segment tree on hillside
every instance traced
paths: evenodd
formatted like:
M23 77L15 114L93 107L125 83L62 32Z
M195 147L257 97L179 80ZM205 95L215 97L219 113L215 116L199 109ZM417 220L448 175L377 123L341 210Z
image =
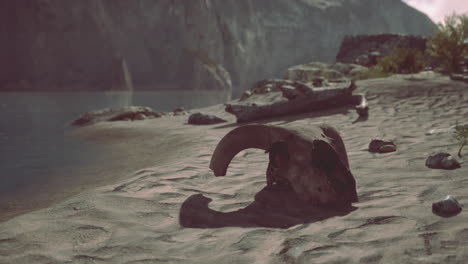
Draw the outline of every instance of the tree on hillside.
M468 39L468 13L459 15L455 14L445 17L444 22L438 24L438 29L432 37L428 40L427 49L428 53L439 61L444 71L453 72L460 72L460 63L464 56L468 56L468 44L464 42Z
M412 73L416 73L420 71L424 68L424 56L422 52L416 49L401 48L397 48L391 55L378 59L378 64L384 72L391 73L401 73L405 74Z

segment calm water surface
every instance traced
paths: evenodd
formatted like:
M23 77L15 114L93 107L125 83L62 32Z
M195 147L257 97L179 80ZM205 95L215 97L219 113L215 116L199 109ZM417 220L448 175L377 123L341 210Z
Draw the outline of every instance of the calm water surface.
M64 136L64 132L70 128L69 123L84 112L111 107L119 107L131 105L149 106L159 111L170 111L177 107L181 106L187 109L202 107L224 102L227 98L225 94L217 92L169 91L160 91L156 92L84 92L66 93L54 92L32 93L0 93L0 196L20 191L22 187L30 186L38 182L45 183L54 175L49 172L55 168L77 167L86 162L92 162L99 153L91 146Z

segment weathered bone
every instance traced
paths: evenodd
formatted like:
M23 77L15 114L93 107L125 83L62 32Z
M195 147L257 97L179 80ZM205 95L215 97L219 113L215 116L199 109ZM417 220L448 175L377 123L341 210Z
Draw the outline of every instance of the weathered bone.
M368 103L366 99L364 94L359 94L358 96L361 98L360 101L359 105L356 105L355 107L356 111L360 117L367 117L368 115L369 108Z
M339 134L334 128L325 125L309 127L305 129L289 129L275 126L255 124L239 127L231 131L218 143L211 160L210 167L216 176L224 176L231 161L237 153L248 148L257 148L270 152L270 161L267 172L267 185L286 182L290 184L298 196L304 200L319 204L328 204L332 203L347 204L358 201L355 180L349 169L349 165L345 147Z

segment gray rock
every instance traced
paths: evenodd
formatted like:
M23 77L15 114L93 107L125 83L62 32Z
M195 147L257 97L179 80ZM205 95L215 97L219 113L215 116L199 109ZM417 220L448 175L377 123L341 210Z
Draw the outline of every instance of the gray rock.
M397 146L388 144L386 145L382 145L378 150L379 153L387 153L396 151L396 147Z
M354 63L365 66L371 66L370 63L370 59L368 55L366 54L360 54L362 55L358 55L354 60L353 63Z
M312 93L314 92L313 88L301 82L297 81L295 81L292 85L296 90L297 91L301 94L307 94Z
M230 94L232 90L232 82L230 74L224 67L224 66L205 57L210 57L206 54L200 55L198 51L195 53L189 53L189 55L193 56L190 63L193 65L191 74L193 79L193 83L186 84L187 86L197 90L209 90L224 91L228 92L228 101L230 98ZM185 77L181 79L185 79Z
M292 82L288 80L278 79L264 79L266 80L261 80L254 83L250 90L251 93L256 93L263 94L265 90L269 88L273 91L278 91L282 85L288 84L292 84Z
M173 112L174 117L175 116L179 116L186 115L189 113L185 111L181 111L183 112Z
M347 75L349 78L356 79L360 78L360 77L365 75L369 73L369 68L363 66L357 65L358 67L353 68Z
M277 90L278 85L280 85L279 83L269 82L258 82L255 86L251 88L251 92L255 94L265 94L270 92L274 89Z
M435 169L442 169L449 170L456 169L461 167L460 163L456 160L450 154L442 152L437 152L429 155L425 162L425 165L430 168Z
M284 75L286 79L299 81L306 83L310 83L315 87L320 87L329 86L329 82L346 82L352 79L359 79L370 71L367 67L361 65L350 63L339 63L331 64L311 62L306 64L298 65L289 68Z
M261 87L257 87L252 90L252 93L257 94L263 94L267 93L271 91L271 87L263 86Z
M323 87L325 82L326 82L325 78L321 77L316 77L318 78L314 78L312 81L312 85L315 87Z
M345 82L349 81L345 76L344 74L338 71L331 69L327 69L322 72L322 76L326 78L328 81L333 82Z
M442 200L432 204L432 212L437 215L444 217L448 217L453 216L459 214L462 210L462 208L458 201L453 197L453 196L449 195L444 199Z
M378 63L378 59L382 57L382 54L381 53L377 51L372 51L374 52L370 52L368 55L369 60L369 64L370 66L375 65Z
M139 113L135 115L133 120L143 120L147 119L146 115L142 113Z
M371 52L370 51L369 56L377 58L382 56L380 52L376 51L372 51L374 52Z
M136 106L130 106L132 107L118 108L111 108L95 111L89 112L84 114L70 123L75 126L79 126L88 125L100 122L111 121L123 121L142 120L150 117L154 118L161 117L161 113L156 112L152 109L148 107Z
M337 62L330 66L330 68L339 72L340 72L345 75L349 74L356 66L362 67L362 66L354 64L345 63Z
M366 67L370 67L376 65L378 61L378 59L382 56L380 52L374 51L373 52L369 52L364 54L362 54L356 57L354 61L356 64L361 65Z
M250 91L245 91L241 96L239 100L241 101L245 100L251 96L252 94L252 92Z
M174 109L173 112L184 112L185 110L185 108L183 107L178 107Z
M458 81L464 81L464 75L462 74L450 74L450 78L453 80Z
M173 115L176 116L184 115L188 114L188 110L187 112L184 107L179 107L173 110Z
M381 139L373 139L370 143L368 147L368 151L374 153L385 153L392 152L396 151L396 146L393 141L389 140Z
M216 124L220 123L227 122L227 121L216 116L207 114L199 113L195 113L191 115L190 114L188 121L189 124L198 125Z
M310 86L304 83L299 81L295 81L284 79L265 79L267 80L262 80L255 83L251 89L252 93L262 94L275 91L280 91L284 93L286 89L286 94L291 94L292 98L294 98L297 92L297 95L310 93L314 91Z
M286 85L282 87L282 96L290 100L291 100L295 98L299 95L299 92L293 87L289 85Z
M337 70L333 69L333 65L328 64L319 62L310 62L310 63L298 65L291 67L287 71L284 75L286 79L303 82L304 83L312 83L316 87L322 87L326 79L331 82L344 82L348 80L343 73ZM335 64L335 68L339 68L342 66L336 66Z
M107 89L112 86L114 73L108 70L118 66L118 57L123 58L127 63L135 89L155 87L165 84L171 87L197 90L208 89L227 89L228 71L239 96L243 88L259 79L274 75L292 65L303 63L305 58L313 58L319 61L334 61L342 39L351 32L366 34L385 31L406 34L431 35L436 25L425 15L401 1L380 1L370 0L348 1L311 1L260 0L208 1L203 0L177 1L162 0L158 1L126 0L98 1L55 1L30 0L26 1L0 1L0 16L4 30L0 31L3 48L0 52L0 68L5 70L0 71L0 90L6 81L16 81L30 78L32 86L47 88L53 85L62 89L72 89L76 87L92 87L96 89ZM21 23L10 17L21 17ZM35 67L24 67L33 61Z

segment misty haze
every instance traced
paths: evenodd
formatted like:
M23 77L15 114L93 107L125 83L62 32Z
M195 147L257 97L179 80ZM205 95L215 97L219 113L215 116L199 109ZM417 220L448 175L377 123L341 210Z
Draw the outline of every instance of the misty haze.
M7 263L464 263L468 261L467 170L468 135L468 4L458 0L125 0L32 0L24 1L0 0L0 239L0 264Z

